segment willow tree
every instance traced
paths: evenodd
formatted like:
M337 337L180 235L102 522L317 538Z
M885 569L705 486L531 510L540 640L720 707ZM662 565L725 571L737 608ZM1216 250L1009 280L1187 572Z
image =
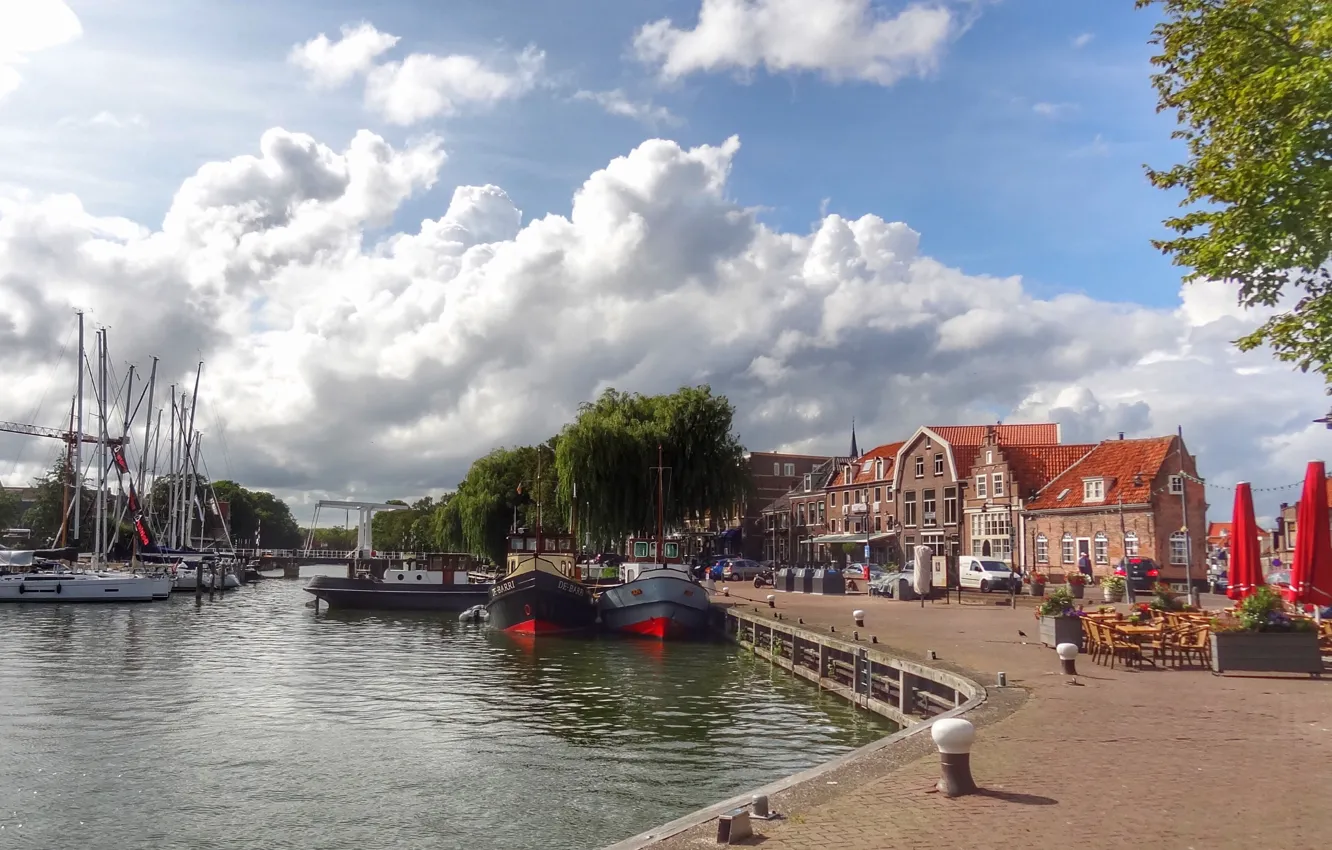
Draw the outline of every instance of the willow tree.
M751 482L740 441L732 431L734 408L724 396L714 396L708 386L684 388L670 395L644 396L607 389L596 401L582 405L578 417L561 432L555 454L561 507L567 510L575 501L575 485L579 528L600 542L614 542L634 532L651 532L656 526L658 445L662 451L663 515L667 526L678 527L685 521L732 514L750 494Z
M503 559L507 534L514 525L535 526L539 520L548 531L562 530L565 525L556 504L557 483L553 440L539 446L497 449L472 463L466 477L433 521L443 548L463 550L488 557L497 562Z

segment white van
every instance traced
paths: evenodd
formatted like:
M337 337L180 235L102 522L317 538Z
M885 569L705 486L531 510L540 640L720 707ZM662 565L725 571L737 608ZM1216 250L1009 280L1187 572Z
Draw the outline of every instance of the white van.
M967 555L959 557L959 582L962 588L979 589L982 593L997 590L1008 591L1014 588L1020 589L1020 579L1016 573L1012 571L1008 564L999 560Z

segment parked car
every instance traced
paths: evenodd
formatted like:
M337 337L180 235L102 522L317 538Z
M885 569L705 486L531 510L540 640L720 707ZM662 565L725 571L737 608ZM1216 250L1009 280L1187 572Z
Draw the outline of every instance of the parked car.
M1122 564L1115 569L1115 574L1126 578L1126 581L1131 582L1134 591L1152 591L1160 581L1160 571L1153 559L1140 557L1129 557L1127 561L1127 568Z
M1214 594L1223 595L1227 592L1228 586L1228 571L1224 569L1220 569L1212 572L1209 576L1210 591Z
M912 572L890 571L880 573L869 581L869 591L871 596L882 596L894 598L897 592L899 579L906 578L909 582L913 576Z
M986 559L973 556L960 556L958 579L961 587L977 589L984 593L994 590L1006 591L1020 589L1021 579L1005 562L992 559Z
M726 561L723 566L723 579L730 581L742 581L751 580L763 573L765 569L758 562L741 558L733 558Z

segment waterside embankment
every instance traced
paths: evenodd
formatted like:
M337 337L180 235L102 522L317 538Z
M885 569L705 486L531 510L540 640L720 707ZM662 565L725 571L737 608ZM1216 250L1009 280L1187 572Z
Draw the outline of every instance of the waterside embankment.
M913 727L813 770L739 796L614 846L618 850L649 846L657 850L715 847L715 817L748 800L751 793L767 793L782 818L754 825L766 850L893 850L946 844L978 849L1077 844L1085 850L1151 844L1165 848L1319 847L1332 828L1325 790L1332 785L1332 681L1282 677L1218 677L1198 668L1105 668L1081 656L1077 680L1061 675L1055 652L1039 644L1033 610L992 605L919 604L860 596L822 597L777 593L775 608L767 608L766 591L734 587L722 602L747 611L745 620L789 626L851 645L876 647L884 655L986 684L986 698L964 715L979 727L972 768L983 793L952 799L931 792L940 768L929 735L911 734ZM860 641L849 641L855 608L866 611ZM993 686L999 671L1006 673L1007 687ZM878 702L893 706L891 689ZM749 633L761 645L765 632Z

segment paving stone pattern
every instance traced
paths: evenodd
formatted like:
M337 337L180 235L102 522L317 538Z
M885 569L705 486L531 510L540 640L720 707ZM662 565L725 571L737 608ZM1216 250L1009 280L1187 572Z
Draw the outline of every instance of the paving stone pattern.
M1215 676L1202 669L1109 669L1080 656L1078 685L1067 684L1054 651L1039 644L1037 623L1031 608L910 603L862 596L820 597L778 593L777 608L789 622L803 616L806 627L850 636L854 608L867 611L862 636L874 634L889 650L920 661L933 649L942 662L970 670L982 685L993 686L997 670L1007 672L1009 686L1027 689L1030 698L1011 716L979 729L973 752L973 774L984 793L950 800L930 790L938 777L938 755L929 754L898 769L888 767L806 810L786 811L784 820L757 824L755 842L768 850L886 850L948 846L976 850L1041 847L1190 849L1313 848L1332 842L1332 670L1319 681L1306 677ZM765 616L768 589L732 588L731 602L757 606ZM680 836L665 847L716 846L713 827Z

